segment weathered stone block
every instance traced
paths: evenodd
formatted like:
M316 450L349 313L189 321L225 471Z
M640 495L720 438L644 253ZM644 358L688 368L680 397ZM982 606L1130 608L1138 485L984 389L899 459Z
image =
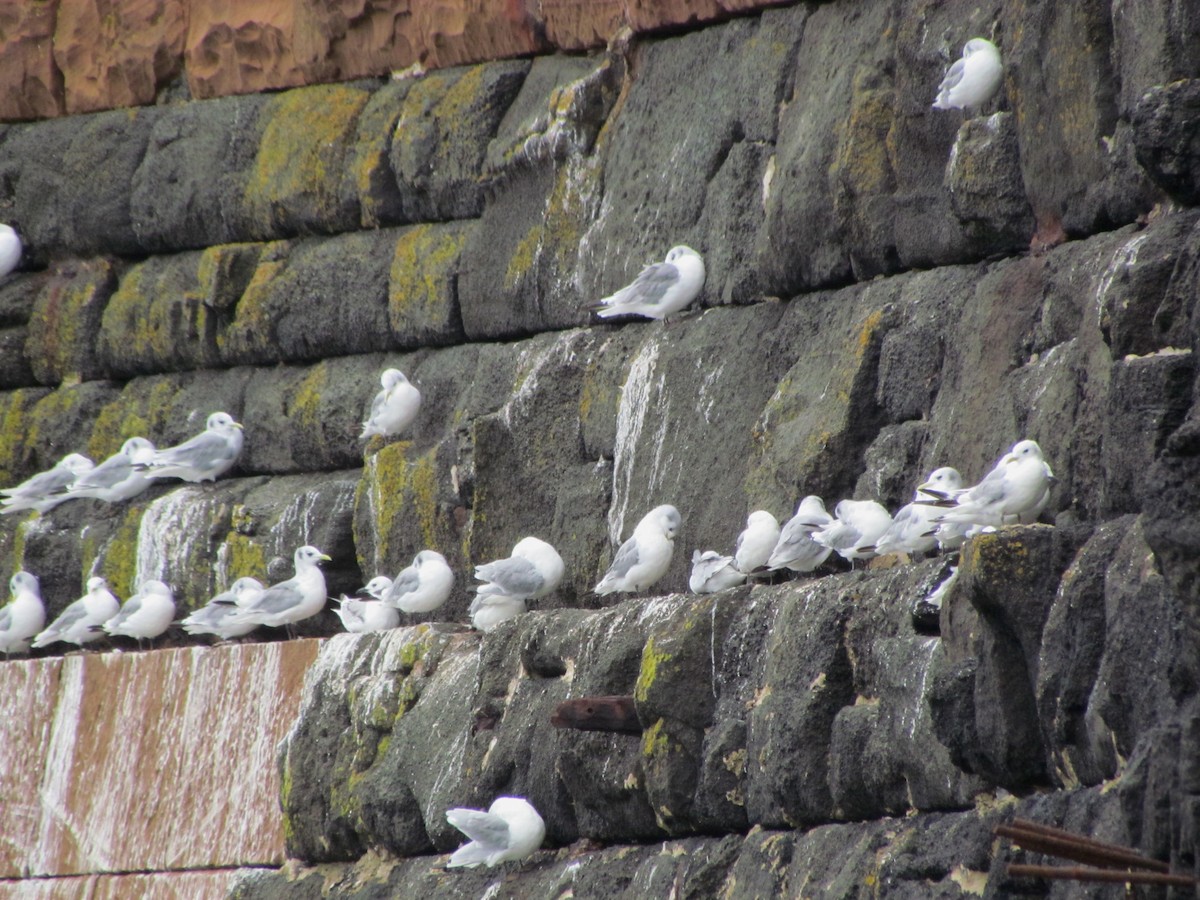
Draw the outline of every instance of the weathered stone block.
M26 345L28 338L28 328L21 326L0 328L0 389L7 389L36 386L37 382L29 359L26 354Z
M396 345L407 349L462 342L464 333L459 304L459 287L464 249L477 227L474 223L441 225L422 225L398 231L388 282L388 316L392 338Z
M193 102L165 107L152 129L145 156L131 183L130 213L134 228L146 249L157 252L196 248L248 239L253 232L245 196L265 125L264 110L271 98L263 95L222 99L214 102Z
M1138 511L1139 483L1149 470L1170 436L1183 422L1192 403L1192 389L1195 378L1195 363L1191 352L1177 352L1131 359L1114 363L1109 390L1109 409L1103 427L1104 463L1103 499L1105 515Z
M257 266L231 313L233 318L216 338L223 359L228 364L313 361L326 357L385 350L393 346L389 322L388 279L397 235L389 231L354 232L333 238L273 243L262 247Z
M53 386L66 381L90 380L104 377L108 374L104 359L94 352L93 337L99 330L104 310L117 285L117 270L113 264L102 258L62 267L44 286L34 306L26 349L35 376L40 383Z
M221 362L217 338L232 319L238 302L256 268L260 247L256 245L228 245L197 252L154 257L125 271L114 293L105 306L93 352L107 371L120 378L161 372L215 367Z
M1155 203L1154 191L1135 159L1129 125L1119 122L1119 108L1115 101L1121 78L1111 65L1113 36L1108 12L1087 2L1066 2L1049 7L1023 2L1012 13L1021 24L1004 49L1009 94L1016 120L1022 170L1027 195L1041 235L1087 234L1132 221Z
M359 116L371 95L367 89L351 85L327 85L288 91L272 97L261 110L262 134L255 160L246 180L244 206L250 238L264 239L301 234L344 231L356 227L360 218L357 196L343 191L341 173L350 167Z
M479 217L483 207L486 183L482 166L488 146L530 67L526 61L512 61L432 73L411 84L403 97L401 110L391 142L390 159L399 191L403 221L418 222Z
M89 0L89 2L60 4L54 32L54 60L62 74L68 114L104 109L152 104L160 87L178 76L182 70L184 42L188 21L189 4L182 0L151 2L144 0Z
M1018 137L1013 115L1006 111L987 116L968 119L959 129L946 166L944 184L950 192L952 206L970 241L971 254L988 255L1003 251L1014 252L1027 247L1035 225L1021 176Z
M1138 159L1158 187L1184 204L1195 204L1200 197L1200 143L1193 126L1200 113L1200 79L1192 78L1152 87L1139 100L1133 112L1134 142Z

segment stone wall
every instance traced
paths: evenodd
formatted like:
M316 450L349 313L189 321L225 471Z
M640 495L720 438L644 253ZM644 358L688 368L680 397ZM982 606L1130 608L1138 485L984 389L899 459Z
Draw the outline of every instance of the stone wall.
M276 843L129 863L94 854L58 867L9 865L0 894L34 896L161 889L182 878L212 879L196 891L237 896L696 896L999 896L1015 890L1002 866L1020 855L990 837L993 825L1019 814L1127 844L1197 873L1197 814L1200 480L1195 352L1198 338L1200 17L1188 4L837 2L774 8L704 27L725 5L586 4L606 25L573 20L571 41L540 25L531 45L443 42L436 72L200 100L166 89L179 63L130 102L158 104L7 126L0 133L0 215L27 239L25 267L0 287L0 482L11 485L74 450L104 457L135 433L165 444L193 434L216 408L246 423L246 448L232 476L207 486L160 485L123 507L72 501L40 519L0 521L0 577L23 565L38 574L55 614L98 572L123 596L141 577L164 577L191 608L239 575L282 576L301 542L330 553L329 590L349 590L434 546L461 574L446 608L385 636L343 636L328 611L302 629L321 642L298 709L278 701L279 770L257 764L255 790L279 791L287 866ZM872 497L895 509L929 468L950 463L975 480L1018 438L1038 440L1059 480L1042 522L971 542L939 614L922 603L949 574L944 559L696 597L681 596L692 549L729 548L751 509L787 516L801 495ZM16 731L96 709L60 679L108 669L132 699L108 715L138 730L172 678L223 691L223 725L167 744L217 743L238 759L254 714L240 687L280 643L208 648L175 636L160 651L0 662ZM446 873L435 855L456 846L444 809L486 804L500 792L526 795L548 821L547 848L518 872ZM531 532L560 548L568 578L539 608L483 638L464 629L470 565L498 557ZM663 323L591 324L584 309L680 242L703 252L709 273L697 315ZM605 602L589 591L643 511L669 501L684 521L661 597ZM1002 94L977 117L929 109L940 74L970 36L993 35L1007 60ZM357 427L387 365L418 382L425 402L410 435L362 446ZM548 717L562 699L632 693L642 736L551 729ZM300 82L379 73L370 52L321 44ZM187 56L193 96L277 88L217 48L203 57L234 80L208 90ZM64 763L34 748L12 766L25 793ZM277 48L258 71L283 72L283 40L244 41L233 27L230 47ZM180 841L205 842L211 830L182 798ZM13 859L52 858L34 829L18 833ZM584 55L548 51L599 47L625 21L639 33ZM109 841L107 820L81 827L82 841ZM294 34L329 37L292 8ZM277 650L302 667L315 641ZM546 22L586 6L541 3ZM1095 896L1094 889L1058 884L1051 896ZM61 102L20 116L96 108ZM121 771L114 742L96 771ZM54 812L40 793L29 823ZM672 18L642 23L642 5Z

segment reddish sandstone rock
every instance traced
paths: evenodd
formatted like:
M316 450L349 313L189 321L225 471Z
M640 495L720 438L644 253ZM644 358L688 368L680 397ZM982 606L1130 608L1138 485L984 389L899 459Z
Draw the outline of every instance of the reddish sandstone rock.
M266 865L282 862L283 842L275 748L296 716L304 673L315 656L318 641L298 640L130 653L86 653L68 657L0 663L0 694L21 699L15 714L0 718L0 787L5 798L6 840L0 844L0 877Z
M58 5L57 0L41 3L8 3L0 6L0 86L0 120L31 119L55 116L62 113L64 108L62 75L56 67L52 52L52 42Z
M67 114L153 103L159 87L176 77L182 69L184 36L187 28L188 6L186 0L88 0L61 4L54 34L54 60L61 71L65 85Z

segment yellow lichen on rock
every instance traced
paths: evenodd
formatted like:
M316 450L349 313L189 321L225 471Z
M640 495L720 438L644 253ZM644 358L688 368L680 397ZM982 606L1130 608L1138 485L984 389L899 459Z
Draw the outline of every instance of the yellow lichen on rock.
M389 322L393 332L402 337L429 329L444 328L454 316L456 295L454 284L460 260L471 226L456 223L444 225L421 225L403 230L397 240L389 276L388 298Z
M308 205L331 216L337 207L345 148L354 134L357 119L370 96L369 91L345 85L322 85L284 92L271 98L262 114L267 124L247 184L245 202L260 232L265 235L272 231L276 222L294 210L297 204Z

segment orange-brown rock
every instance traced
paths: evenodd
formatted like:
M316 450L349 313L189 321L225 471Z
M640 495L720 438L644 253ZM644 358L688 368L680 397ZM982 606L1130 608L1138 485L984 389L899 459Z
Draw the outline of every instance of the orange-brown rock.
M60 5L54 39L54 60L62 74L66 97L66 112L73 113L153 103L159 88L180 74L183 63L183 44L187 26L188 0L80 0Z
M0 662L0 696L18 698L19 706L0 721L0 796L4 796L6 833L0 845L0 878L277 864L283 860L283 839L275 749L296 715L305 671L317 653L319 640L298 640L215 647L200 646L135 653L82 653L62 658Z
M55 64L52 49L56 14L59 5L57 0L35 3L7 3L0 5L0 118L7 120L40 118L60 115L64 109L62 77Z
M285 2L278 0L219 0L215 2L193 3L186 47L188 84L194 96L203 98L348 79L406 67L418 59L419 42L412 33L412 16L405 6L376 0L344 0L335 3Z
M140 873L113 875L93 875L48 879L31 879L12 881L0 881L0 900L73 900L85 896L91 900L123 900L135 897L141 900L178 900L182 898L221 898L227 896L243 871L234 869L217 869L204 871Z

